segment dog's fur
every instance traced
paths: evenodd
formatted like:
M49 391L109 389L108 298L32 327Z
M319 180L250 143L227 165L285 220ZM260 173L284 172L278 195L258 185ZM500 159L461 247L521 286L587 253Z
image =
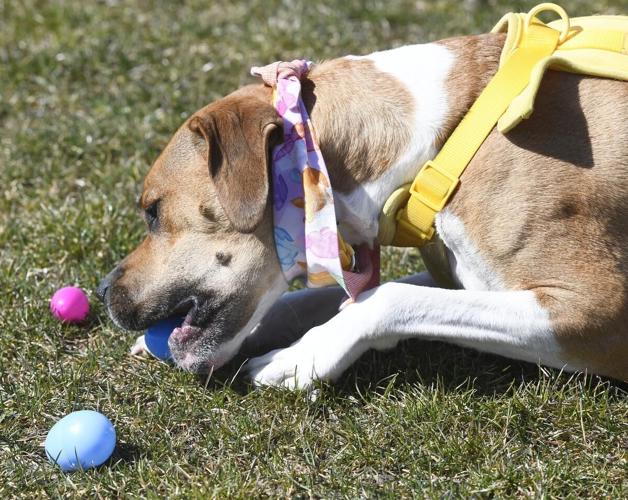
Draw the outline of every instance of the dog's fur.
M188 312L189 329L172 334L170 345L176 364L195 372L218 367L232 357L270 308L289 312L284 321L301 325L305 335L288 348L276 350L248 362L249 373L254 383L306 387L315 379L334 379L367 349L393 347L401 338L418 337L440 340L568 370L583 370L628 381L628 83L549 71L544 79L533 116L505 136L493 130L466 170L453 200L437 218L437 229L449 251L453 274L463 290L438 289L425 275L383 285L360 296L358 301L334 315L338 290L299 292L293 301L283 280L274 248L269 190L269 150L281 140L281 121L270 104L270 90L262 85L250 85L199 110L180 128L148 173L140 203L149 220L148 237L102 282L99 291L113 320L123 328L140 329L175 312ZM334 190L341 233L350 244L375 243L379 210L392 190L412 179L421 163L432 158L496 71L504 35L478 35L326 62L314 67L303 86L304 99L312 117ZM314 310L311 304L322 297L326 299ZM134 352L143 350L141 337Z

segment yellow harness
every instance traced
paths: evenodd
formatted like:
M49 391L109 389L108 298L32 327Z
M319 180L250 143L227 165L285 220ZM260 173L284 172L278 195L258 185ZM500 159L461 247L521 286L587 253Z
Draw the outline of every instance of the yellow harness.
M544 72L547 68L594 76L628 80L628 16L596 16L570 19L560 6L544 2L525 14L510 13L504 16L491 32L507 32L506 41L501 56L499 69L434 159L425 163L412 183L398 189L389 197L380 216L379 240L381 244L408 247L428 248L435 234L434 223L436 214L443 209L456 190L463 172L494 126L502 133L506 133L532 114L535 100ZM546 24L535 17L545 9L557 13L562 19ZM435 251L442 258L445 251L436 247Z

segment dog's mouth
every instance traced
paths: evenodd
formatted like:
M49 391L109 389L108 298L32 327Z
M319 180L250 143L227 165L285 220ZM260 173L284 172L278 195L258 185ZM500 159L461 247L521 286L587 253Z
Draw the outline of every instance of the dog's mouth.
M180 344L184 344L196 340L201 334L203 330L201 327L195 326L189 323L184 320L184 322L181 326L174 329L171 335L175 342Z
M172 310L170 315L184 318L183 323L172 331L168 343L173 359L177 365L187 370L195 372L206 372L219 367L227 361L221 345L228 339L229 335L225 328L227 323L223 317L225 313L223 305L211 297L204 298L198 297L193 297L183 301Z
M181 345L187 344L197 340L202 333L209 325L209 321L203 321L200 313L201 309L199 305L202 302L194 296L183 301L174 308L169 316L180 317L184 317L183 323L172 331L171 338L175 342Z

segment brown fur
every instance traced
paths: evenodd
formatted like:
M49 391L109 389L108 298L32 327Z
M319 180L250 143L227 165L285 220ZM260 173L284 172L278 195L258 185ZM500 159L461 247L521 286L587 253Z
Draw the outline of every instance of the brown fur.
M439 149L445 142L497 70L501 51L505 40L505 34L484 34L456 37L443 40L436 43L444 46L456 54L456 58L460 61L464 61L464 70L460 72L460 67L456 65L446 78L449 107L444 126L439 132L436 145Z
M628 151L628 83L605 79L598 79L550 71L545 76L531 117L505 136L493 130L461 177L461 186L449 205L452 211L462 219L469 235L483 256L512 289L533 290L541 303L548 310L559 341L574 365L587 367L592 372L628 380ZM463 72L470 81L460 83L453 74L448 80L449 101L456 104L451 115L455 123L497 68L499 47L485 37L478 37L479 45L454 40L446 43L472 70Z
M269 192L270 149L282 140L281 129L281 120L268 100L260 99L253 90L245 89L243 95L224 99L204 108L195 114L189 122L190 129L204 138L207 146L206 153L208 168L222 206L235 228L242 232L252 232L260 222L266 206Z
M334 59L315 66L303 86L303 97L317 132L322 153L329 168L330 179L334 189L340 192L349 192L357 185L377 178L390 167L405 149L410 138L410 125L415 112L412 97L402 84L393 77L377 70L372 61L362 60Z

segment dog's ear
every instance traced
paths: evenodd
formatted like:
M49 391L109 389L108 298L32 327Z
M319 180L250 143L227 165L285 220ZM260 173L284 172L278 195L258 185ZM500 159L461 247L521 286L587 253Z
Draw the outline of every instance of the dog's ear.
M270 186L270 161L272 148L282 141L282 121L272 106L259 99L231 99L196 115L189 121L189 128L204 138L207 144L207 157L209 173L214 183L219 201L234 228L239 232L248 233L252 232L262 220L269 196Z

